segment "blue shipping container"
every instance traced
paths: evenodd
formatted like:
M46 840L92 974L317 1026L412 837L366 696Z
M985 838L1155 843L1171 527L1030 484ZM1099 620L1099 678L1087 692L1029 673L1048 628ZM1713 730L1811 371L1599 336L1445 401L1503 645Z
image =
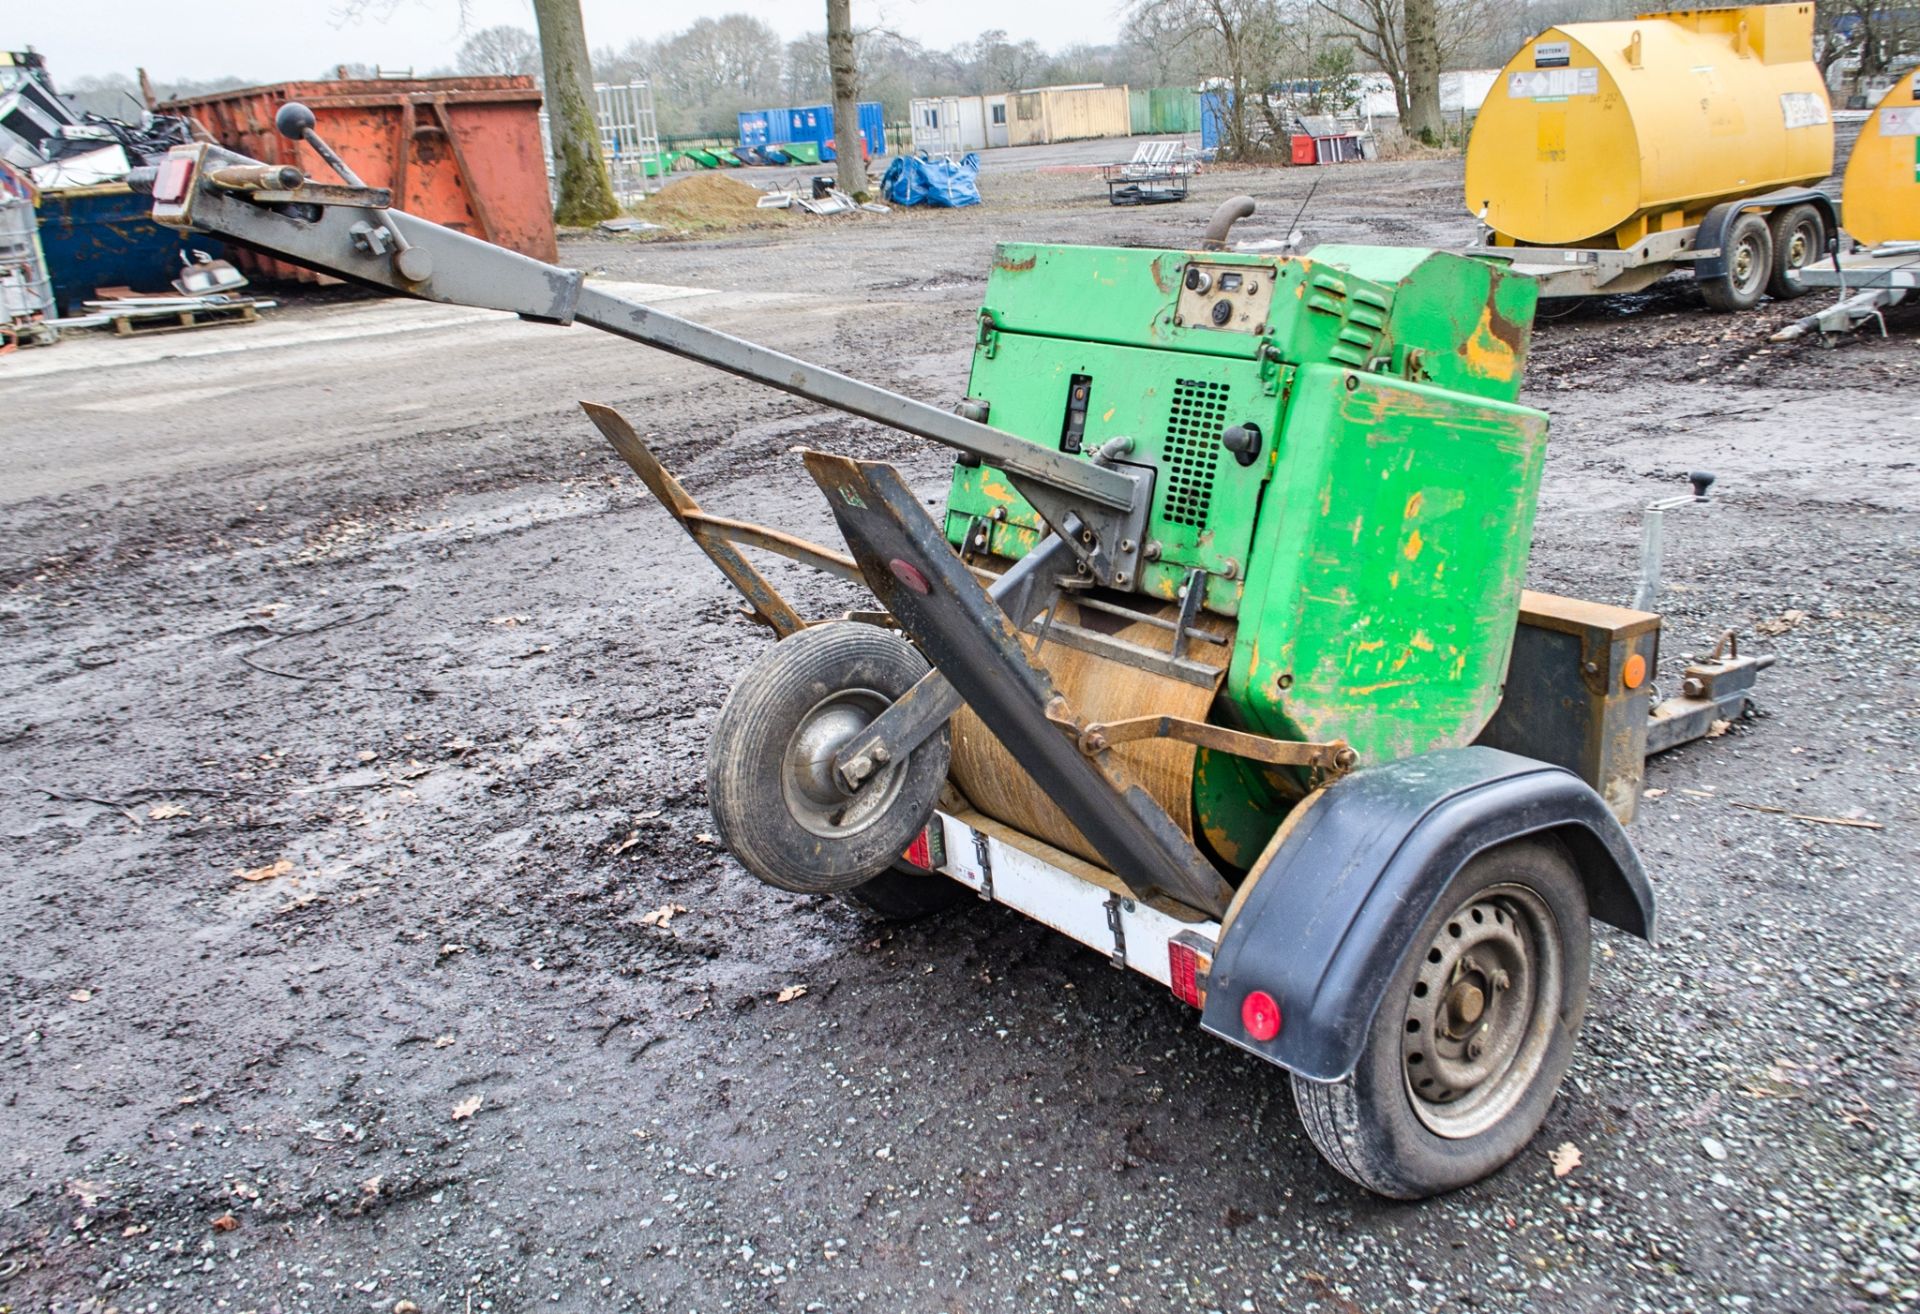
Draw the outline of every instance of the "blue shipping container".
M742 145L753 146L776 145L787 142L810 142L820 145L822 160L831 160L835 156L826 144L835 139L833 108L829 104L803 107L773 108L743 112L738 115L739 140ZM858 107L860 127L869 156L885 155L884 106L878 102L861 102Z

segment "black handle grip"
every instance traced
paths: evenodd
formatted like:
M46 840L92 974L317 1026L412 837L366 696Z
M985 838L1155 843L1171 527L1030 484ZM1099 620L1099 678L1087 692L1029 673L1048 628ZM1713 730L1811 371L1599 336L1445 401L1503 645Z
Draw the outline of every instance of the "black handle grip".
M1694 496L1703 499L1708 496L1708 491L1715 482L1717 477L1711 472L1705 471L1692 471L1688 476Z
M275 114L275 129L282 136L295 141L304 140L307 133L316 127L317 119L312 110L300 102L289 101L283 104Z

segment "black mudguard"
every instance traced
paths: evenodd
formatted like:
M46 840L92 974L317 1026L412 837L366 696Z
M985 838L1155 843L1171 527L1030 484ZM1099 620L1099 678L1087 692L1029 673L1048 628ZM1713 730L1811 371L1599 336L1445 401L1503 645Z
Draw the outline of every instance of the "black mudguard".
M1454 876L1474 855L1511 839L1551 833L1565 844L1585 882L1592 916L1651 941L1655 919L1653 896L1631 841L1599 795L1570 771L1502 751L1478 746L1439 751L1355 772L1310 799L1247 880L1251 883L1229 914L1214 957L1202 1018L1202 1028L1312 1080L1335 1081L1352 1073L1388 982L1413 946L1412 939ZM1270 1043L1251 1040L1241 1025L1242 1000L1257 988L1280 1002L1283 1027Z
M1817 189L1796 187L1783 189L1722 204L1712 208L1702 220L1694 244L1696 250L1713 252L1695 262L1694 271L1697 280L1702 281L1725 276L1728 271L1725 243L1726 234L1737 216L1751 210L1770 212L1801 204L1811 205L1821 212L1826 224L1827 244L1823 256L1837 250L1840 227L1838 208L1832 197Z

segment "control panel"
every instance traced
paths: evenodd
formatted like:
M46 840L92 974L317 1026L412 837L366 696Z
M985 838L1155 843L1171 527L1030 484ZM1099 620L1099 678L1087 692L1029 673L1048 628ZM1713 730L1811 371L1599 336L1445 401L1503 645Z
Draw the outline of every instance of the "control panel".
M1275 281L1271 270L1259 265L1212 264L1196 261L1185 266L1175 310L1175 325L1184 327L1256 334L1266 333Z

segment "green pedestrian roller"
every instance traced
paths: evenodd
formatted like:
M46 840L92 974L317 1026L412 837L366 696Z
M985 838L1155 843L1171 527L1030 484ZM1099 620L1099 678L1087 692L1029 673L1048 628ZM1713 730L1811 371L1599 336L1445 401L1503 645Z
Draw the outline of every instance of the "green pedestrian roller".
M533 322L578 322L954 449L959 456L942 506L884 462L802 451L848 550L705 511L617 411L588 403L593 423L777 638L740 676L711 727L706 783L717 834L747 873L786 892L839 895L884 917L926 915L974 896L1009 906L1171 991L1210 1033L1288 1071L1304 1128L1333 1169L1383 1195L1412 1198L1460 1187L1502 1167L1530 1142L1558 1091L1588 1006L1591 918L1651 940L1654 896L1626 832L1648 755L1746 711L1760 659L1724 647L1678 672L1681 695L1653 705L1658 615L1525 590L1548 418L1519 402L1538 285L1494 263L1425 249L1325 245L1303 255L1229 252L1229 230L1254 202L1226 202L1192 250L1004 244L993 255L964 397L952 409L919 401L623 297L613 289L402 213L339 166L343 186L312 188L293 170L194 143L133 180L154 194L154 219L407 295L513 311ZM808 616L748 559L749 551L797 560L865 589L833 614ZM286 105L275 122L331 160L304 107ZM1649 521L1641 596L1656 597L1657 521ZM1119 1009L1136 1029L1166 1028L1158 1010ZM961 927L913 943L967 945Z

